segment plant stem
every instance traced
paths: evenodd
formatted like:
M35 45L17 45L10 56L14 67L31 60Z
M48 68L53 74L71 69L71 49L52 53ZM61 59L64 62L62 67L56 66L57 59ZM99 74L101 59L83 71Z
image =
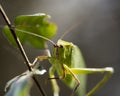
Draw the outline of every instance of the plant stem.
M0 3L0 11L2 15L10 30L14 38L21 53L24 59L29 71L31 72L32 70L30 66L30 62L28 58L22 45L20 41L15 32L14 28L13 28L11 23L8 17L2 7ZM40 93L41 91L42 96L46 96L43 90L37 80L33 74L33 77L32 77L35 83L39 89Z

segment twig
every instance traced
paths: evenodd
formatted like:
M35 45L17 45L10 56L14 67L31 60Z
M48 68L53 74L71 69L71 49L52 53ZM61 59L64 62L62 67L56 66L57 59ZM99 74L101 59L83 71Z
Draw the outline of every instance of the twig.
M32 70L30 66L30 62L28 58L22 45L20 41L15 32L15 30L14 30L10 21L2 7L1 3L0 6L0 11L2 15L10 30L14 38L21 53L24 59L29 71L33 71ZM35 83L39 89L40 93L41 91L42 96L46 96L42 88L38 82L34 75L32 76L34 77L32 77Z

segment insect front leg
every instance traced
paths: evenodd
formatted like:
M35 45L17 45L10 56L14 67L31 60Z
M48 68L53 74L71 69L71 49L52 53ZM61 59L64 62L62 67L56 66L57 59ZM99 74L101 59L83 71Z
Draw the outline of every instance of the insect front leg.
M36 68L40 66L40 64L39 63L44 60L46 60L50 57L48 56L37 56L31 65L31 68Z
M33 62L31 65L30 63L31 67L31 68L35 68L39 67L40 64L39 64L41 61L49 59L50 56L51 58L51 55L49 49L45 49L43 52L43 55L41 56L37 56Z
M53 65L49 70L49 72L50 78L49 78L51 81L53 89L54 95L52 96L59 96L59 87L55 79L52 78L55 78L54 71L55 73L55 69ZM50 79L51 78L53 79Z
M66 71L63 65L62 66L62 75L57 77L53 77L51 78L51 77L47 79L63 79L66 77Z
M103 76L102 81L101 79L95 87L92 87L94 88L90 90L86 95L87 96L91 96L105 84L114 72L114 69L111 67L107 67L105 68L70 68L71 71L75 74L87 74L100 73L106 73L104 77ZM66 66L65 64L65 68L69 68Z
M59 87L56 81L56 79L61 79L65 78L66 74L65 68L62 66L62 69L63 73L62 71L63 75L62 76L56 77L55 77L54 73L56 68L54 67L56 66L52 66L49 70L49 75L51 76L47 79L51 80L51 81L53 88L54 96L59 96Z

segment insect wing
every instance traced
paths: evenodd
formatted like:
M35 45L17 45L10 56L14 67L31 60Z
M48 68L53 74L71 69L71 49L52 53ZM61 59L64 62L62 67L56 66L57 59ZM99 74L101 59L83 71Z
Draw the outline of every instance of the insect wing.
M85 68L86 67L85 64L82 54L80 50L77 46L74 46L73 48L72 57L72 61L74 65L74 68ZM78 79L79 77L80 83L80 87L78 88L77 92L79 95L80 96L85 96L86 90L86 75L84 74L77 75ZM75 82L75 81L74 80L74 82Z
M73 45L73 47L71 57L71 68L85 68L85 64L82 54L80 50L77 46ZM86 90L86 75L84 74L79 74L81 75L76 75L77 77L80 81L80 85L77 90L77 95L74 96L85 96ZM75 80L71 75L72 74L67 74L66 79L65 77L64 82L72 89L74 89L77 82Z

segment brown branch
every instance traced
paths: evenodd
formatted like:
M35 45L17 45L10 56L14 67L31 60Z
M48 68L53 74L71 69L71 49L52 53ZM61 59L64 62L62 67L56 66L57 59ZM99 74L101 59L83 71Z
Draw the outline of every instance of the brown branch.
M13 28L11 23L8 17L2 7L0 3L0 11L2 15L10 30L12 35L13 35L14 39L15 40L18 47L24 59L29 71L33 71L32 70L30 66L30 62L28 58L22 45L20 41L15 32L14 28ZM35 83L39 89L40 93L41 91L42 96L46 96L43 90L35 77L34 75L33 77L32 77Z

